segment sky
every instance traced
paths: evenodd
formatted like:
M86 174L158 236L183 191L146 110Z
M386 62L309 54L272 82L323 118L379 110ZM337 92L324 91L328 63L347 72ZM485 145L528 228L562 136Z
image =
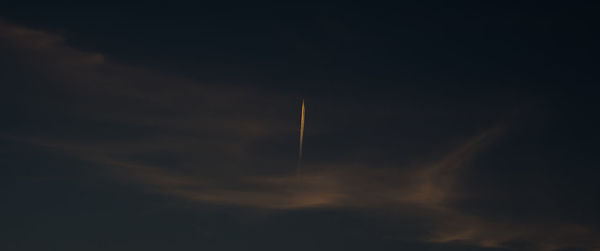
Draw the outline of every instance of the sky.
M0 10L0 171L0 250L414 250L445 251L457 250L500 251L600 250L600 200L599 169L598 64L597 4L504 2L500 3L448 3L442 1L374 7L344 4L248 5L185 5L172 2L72 4L8 4ZM302 163L298 165L301 100L307 104Z

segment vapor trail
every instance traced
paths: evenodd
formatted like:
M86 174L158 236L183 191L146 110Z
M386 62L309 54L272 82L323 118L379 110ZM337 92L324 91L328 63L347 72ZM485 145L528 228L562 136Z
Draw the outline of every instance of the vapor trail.
M300 128L299 145L298 162L299 166L302 158L303 139L304 132L305 114L305 108L304 99L302 99L301 115Z

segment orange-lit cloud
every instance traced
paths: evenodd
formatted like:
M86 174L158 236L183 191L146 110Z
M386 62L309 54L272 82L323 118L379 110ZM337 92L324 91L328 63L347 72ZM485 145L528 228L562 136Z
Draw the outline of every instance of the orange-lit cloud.
M257 146L266 141L273 142L289 134L294 144L296 133L296 114L283 109L263 109L270 106L259 102L286 102L287 97L262 91L220 87L180 77L164 75L145 69L120 64L99 53L81 51L68 45L62 36L47 32L0 23L0 43L11 50L21 60L57 83L57 87L78 97L81 105L74 107L74 115L126 127L150 129L151 133L142 136L113 138L108 137L73 139L54 137L10 136L14 140L23 140L87 161L103 168L117 179L138 184L144 189L192 203L217 204L272 210L292 210L308 208L333 208L355 210L397 209L409 213L403 217L419 216L427 219L430 232L423 235L423 241L442 243L462 242L487 247L505 247L520 241L532 243L532 249L551 250L567 247L598 249L600 236L594 229L578 224L555 222L544 223L512 221L501 221L467 213L455 206L455 202L469 196L468 188L462 183L473 159L502 134L507 125L503 122L477 133L452 147L433 147L431 151L414 157L413 165L404 166L381 166L359 161L316 162L308 163L299 171L293 171L295 145L290 145L291 161L281 160L267 153L270 158L256 157ZM145 159L148 155L168 154L173 160L170 164L157 164ZM263 167L274 167L278 172L262 172L255 170ZM295 106L292 96L290 106Z

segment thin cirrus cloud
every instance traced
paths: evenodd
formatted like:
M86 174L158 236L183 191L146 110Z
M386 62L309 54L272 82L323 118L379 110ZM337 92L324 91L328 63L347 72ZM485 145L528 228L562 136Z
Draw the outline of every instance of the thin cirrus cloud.
M442 243L462 242L485 247L510 247L511 243L528 242L532 250L551 250L572 247L600 250L599 236L595 230L582 225L549 221L544 223L513 221L501 221L467 213L455 206L455 202L468 198L470 194L462 181L471 161L506 130L507 123L501 122L465 140L453 149L440 153L430 161L420 161L407 167L375 166L367 162L329 161L316 161L303 166L302 170L285 170L272 173L255 171L256 166L284 167L294 163L295 148L290 149L291 163L277 156L280 152L273 150L255 150L265 148L265 142L286 142L288 135L295 140L295 116L290 116L288 111L270 106L268 102L284 102L288 97L274 93L199 83L183 77L163 75L149 70L113 62L100 53L82 51L68 45L64 37L52 33L0 22L0 41L4 50L11 52L19 63L31 71L44 75L58 90L69 94L78 105L67 111L69 116L91 123L108 124L127 129L141 128L151 133L132 136L123 135L99 139L91 136L83 128L82 137L73 139L62 134L8 136L4 138L29 142L103 167L117 179L138 184L145 189L193 203L217 204L273 210L293 210L309 208L330 208L356 210L372 210L396 208L406 213L405 217L420 216L431 229L422 235L423 241ZM167 164L149 159L153 155L166 155L171 162Z

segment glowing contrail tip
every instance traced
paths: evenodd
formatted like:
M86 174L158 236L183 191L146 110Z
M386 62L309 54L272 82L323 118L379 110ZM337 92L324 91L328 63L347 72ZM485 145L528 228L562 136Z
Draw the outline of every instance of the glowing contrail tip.
M300 162L302 158L303 139L304 130L305 116L305 108L304 99L302 99L301 114L300 129L299 144L299 148L298 161Z

